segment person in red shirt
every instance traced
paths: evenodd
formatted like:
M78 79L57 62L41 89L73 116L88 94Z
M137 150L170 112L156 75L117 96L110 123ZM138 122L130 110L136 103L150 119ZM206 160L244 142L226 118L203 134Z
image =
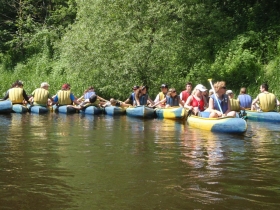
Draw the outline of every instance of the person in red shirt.
M190 82L186 83L186 90L182 91L180 94L180 98L183 102L184 103L186 102L188 97L191 95L192 89L192 84L193 83Z
M189 96L185 104L185 108L189 108L188 109L193 111L191 112L195 115L197 115L199 111L204 111L207 106L207 102L205 96L204 98L203 92L207 91L207 90L203 85L199 84L195 87L194 92L194 94Z

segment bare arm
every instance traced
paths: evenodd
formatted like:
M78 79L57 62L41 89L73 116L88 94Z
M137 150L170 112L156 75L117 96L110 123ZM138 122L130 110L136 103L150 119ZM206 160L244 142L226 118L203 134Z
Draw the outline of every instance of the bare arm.
M186 102L184 107L190 109L190 110L194 107L190 106L191 101L192 103L193 97L194 96L189 96Z
M258 100L259 102L259 95L252 101L252 105L253 105L257 103Z
M166 102L166 98L164 98L164 99L153 104L153 108L154 107L161 103L165 103Z

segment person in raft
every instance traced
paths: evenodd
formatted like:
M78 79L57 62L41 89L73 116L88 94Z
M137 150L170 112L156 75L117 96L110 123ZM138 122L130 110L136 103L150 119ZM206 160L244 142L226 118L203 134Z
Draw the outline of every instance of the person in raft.
M85 90L83 94L83 96L82 96L77 100L82 103L80 103L80 107L76 107L78 108L81 108L89 106L104 106L108 101L105 99L97 95L95 91L94 90L93 86L91 86ZM90 97L94 96L92 95L96 95L97 98L94 102L90 102Z
M279 106L280 104L276 97L273 93L269 93L268 91L268 87L267 83L263 83L260 87L260 91L261 93L254 99L252 103L251 110L256 110L265 112L274 111L275 111L276 106ZM259 105L258 103L259 101Z
M224 81L219 81L214 84L214 91L215 93L210 96L209 102L209 106L207 111L209 111L211 112L209 118L216 118L220 117L229 116L235 117L236 116L236 112L235 111L231 111L230 101L228 96L224 93L226 93L226 85ZM219 105L221 106L222 112L220 110ZM218 98L218 102L217 100Z
M195 87L194 91L195 90L193 95L189 96L186 102L184 107L190 109L188 110L192 110L192 112L194 115L198 115L198 113L204 111L207 106L207 102L206 98L203 93L207 91L207 90L203 85L199 84Z
M24 104L28 103L29 99L24 89L23 88L23 82L19 80L14 83L14 87L10 88L6 93L6 94L3 99L4 100L5 100L9 99L12 103L13 104Z
M154 103L156 103L163 100L165 97L166 99L166 96L168 92L168 85L164 84L162 84L161 87L161 92L159 92L154 101ZM165 107L166 104L164 103L166 102L158 104L158 107Z
M61 90L60 89L54 97L53 95L53 102L59 105L60 106L67 105L71 106L74 103L78 105L79 103L75 97L71 92L70 89L71 89L70 84L66 83L64 85L63 83Z
M154 107L161 103L166 103L165 108L177 106L180 106L180 104L183 108L184 104L182 100L181 101L179 94L178 96L175 88L170 88L166 97L166 98L154 104L153 107Z
M186 102L188 97L191 95L192 95L192 84L191 82L187 82L185 88L186 86L186 90L185 90L180 93L180 98L183 102L184 103Z
M238 101L239 99L241 109L249 109L251 108L252 100L251 96L246 93L247 92L245 87L242 87L240 90L240 94L238 96Z
M150 98L147 92L148 87L146 86L141 86L140 88L135 91L135 102L134 102L136 106L144 105L146 106L149 101L151 105L154 105L154 101Z
M132 90L134 91L130 94L129 98L128 98L123 102L126 104L134 105L135 97L135 93L137 89L138 91L139 87L140 86L135 85L137 86L133 86Z
M244 110L244 108L240 107L240 101L238 99L234 99L234 94L232 90L227 90L226 93L228 95L230 102L231 110L234 111L239 112L240 110Z
M35 89L32 93L32 98L31 96L30 101L32 101L34 106L42 106L47 107L45 106L51 105L52 101L52 98L48 90L50 85L46 82L42 82L40 88Z

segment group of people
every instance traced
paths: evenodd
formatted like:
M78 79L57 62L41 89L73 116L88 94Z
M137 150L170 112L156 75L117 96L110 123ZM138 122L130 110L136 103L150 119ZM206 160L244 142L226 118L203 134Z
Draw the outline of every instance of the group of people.
M201 84L196 85L194 89L191 82L186 83L186 89L179 94L178 95L175 88L171 88L169 89L167 84L161 84L161 90L153 101L148 94L148 86L135 86L132 88L133 92L130 95L124 102L116 100L112 98L108 101L96 94L94 88L91 86L86 90L80 98L76 98L71 91L71 86L67 83L63 84L61 88L55 96L51 96L48 90L50 85L46 82L41 83L41 86L33 91L29 98L23 88L23 81L17 80L7 92L3 99L5 100L9 99L13 104L19 104L28 103L35 106L49 106L55 104L72 106L77 109L81 109L88 106L117 106L124 107L146 105L153 107L163 108L180 106L189 109L194 115L198 115L199 112L209 112L209 118L216 118L226 116L236 116L237 111L248 109L267 112L275 110L275 107L280 105L280 104L275 95L268 92L268 85L265 83L260 86L260 94L253 100L246 92L246 88L242 87L236 100L232 91L227 89L225 81L220 81L215 83L212 89L208 91L206 87Z

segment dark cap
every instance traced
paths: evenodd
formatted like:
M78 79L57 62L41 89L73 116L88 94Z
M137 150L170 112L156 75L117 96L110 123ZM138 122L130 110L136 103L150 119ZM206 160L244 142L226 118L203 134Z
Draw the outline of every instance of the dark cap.
M62 85L62 89L66 89L70 88L70 85L67 83L66 83Z
M133 86L132 90L133 89L134 90L139 89L139 86Z
M162 83L161 88L168 88L168 85L164 84L163 85Z

